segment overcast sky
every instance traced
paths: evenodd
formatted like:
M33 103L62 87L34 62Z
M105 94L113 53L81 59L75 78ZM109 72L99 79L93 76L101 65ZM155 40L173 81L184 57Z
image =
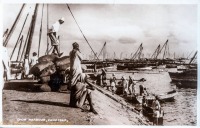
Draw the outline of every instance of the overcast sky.
M184 55L185 57L196 50L197 44L197 5L173 5L171 4L167 5L141 4L133 5L107 4L69 4L70 7L79 25L95 52L99 53L104 43L107 42L106 50L110 57L115 53L119 57L122 52L124 57L130 57L130 54L136 52L140 44L143 43L144 50L143 52L145 56L152 55L159 44L162 46L168 38L169 48L171 54L175 53L180 56ZM80 44L80 49L86 58L92 52L82 35L77 26L66 5L67 4L49 4L49 27L57 20L63 16L65 19L65 23L61 25L59 33L61 42L61 51L65 53L63 54L67 56L72 48L72 43L76 41ZM35 4L26 4L25 8L17 26L8 44L8 48L13 48L17 39L23 23L28 12L30 12L23 33L25 37L29 27ZM4 31L8 28L10 29L22 5L23 4L4 4L3 9L3 19ZM45 3L44 7L42 35L40 55L44 55L46 49L47 39L47 6ZM37 51L39 39L39 31L41 22L42 8L42 4L40 4L38 10L37 22L36 24L31 52ZM11 54L11 49L8 50ZM13 59L15 61L15 55Z

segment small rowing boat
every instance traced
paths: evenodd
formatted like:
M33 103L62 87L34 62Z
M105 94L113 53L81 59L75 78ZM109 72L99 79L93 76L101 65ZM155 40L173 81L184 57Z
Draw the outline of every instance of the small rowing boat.
M175 90L173 90L171 91L157 95L159 100L162 101L173 101L174 100L174 96L175 96L179 93Z

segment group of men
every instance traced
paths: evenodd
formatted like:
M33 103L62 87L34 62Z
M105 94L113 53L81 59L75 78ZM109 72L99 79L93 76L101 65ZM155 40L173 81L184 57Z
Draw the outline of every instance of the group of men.
M163 123L163 119L164 113L163 109L162 109L159 101L158 96L155 96L155 98L150 106L151 106L151 107L153 111L153 125L162 125ZM145 107L149 106L149 103L147 102L146 95L143 95L142 104L143 111Z
M123 87L123 89L122 93L124 96L131 95L136 95L136 86L135 88L136 82L138 80L133 80L135 79L131 76L130 75L128 81L125 76L122 76L121 79L119 86ZM101 86L103 87L107 87L107 90L111 90L112 94L114 94L117 88L116 87L117 83L116 82L117 79L114 73L112 75L110 79L110 86L108 86L106 80L107 80L106 75L106 73L104 69L102 69L102 72L100 78L99 76L100 81L99 79L100 82L96 82ZM145 87L142 86L144 85L139 85L140 92L138 93L141 95L148 95L148 93Z

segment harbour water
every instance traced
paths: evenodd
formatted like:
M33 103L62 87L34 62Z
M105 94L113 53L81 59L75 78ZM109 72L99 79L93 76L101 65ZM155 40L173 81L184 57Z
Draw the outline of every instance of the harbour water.
M169 102L161 103L161 105L164 110L165 115L164 116L164 120L163 125L165 126L180 125L196 125L197 123L197 90L195 89L191 89L187 88L187 89L176 88L176 85L171 84L171 79L167 71L155 70L151 71L143 71L135 72L135 73L123 71L124 72L115 72L115 76L120 79L123 76L125 76L127 80L129 76L133 76L134 79L139 79L144 78L147 80L144 82L137 83L136 88L136 92L139 92L139 85L141 84L145 87L146 87L149 93L154 94L159 94L170 91L175 88L178 92L178 94L173 98L176 99L172 102ZM112 74L113 73L108 73L107 77L110 78Z

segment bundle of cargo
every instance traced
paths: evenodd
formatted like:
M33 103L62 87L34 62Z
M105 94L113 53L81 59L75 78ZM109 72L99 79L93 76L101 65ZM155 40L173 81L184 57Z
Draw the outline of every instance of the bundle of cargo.
M57 55L53 54L49 55L47 55L41 56L38 60L39 63L44 62L55 62L55 59L56 61L59 57Z
M69 56L65 56L61 58L59 58L55 61L56 69L57 67L59 71L64 71L68 69L69 69L70 65L70 60Z
M32 74L38 78L39 79L39 83L42 84L40 88L43 91L51 91L51 89L48 84L50 81L50 75L54 74L56 72L56 68L54 62L58 57L58 56L53 54L51 55L46 55L39 58L38 61L40 63L35 64L30 70L30 74Z
M40 88L43 91L57 91L62 83L63 83L64 79L65 72L70 66L70 61L69 56L65 56L61 58L57 58L59 57L55 55L47 55L40 57L38 60L39 63L38 63L31 68L30 73L33 74L39 78L40 80L39 82L42 84Z
M54 64L54 63L50 61L51 62L45 61L47 62L41 62L34 65L30 70L30 74L32 74L38 77L44 72L42 71L47 71L45 69L53 66Z

